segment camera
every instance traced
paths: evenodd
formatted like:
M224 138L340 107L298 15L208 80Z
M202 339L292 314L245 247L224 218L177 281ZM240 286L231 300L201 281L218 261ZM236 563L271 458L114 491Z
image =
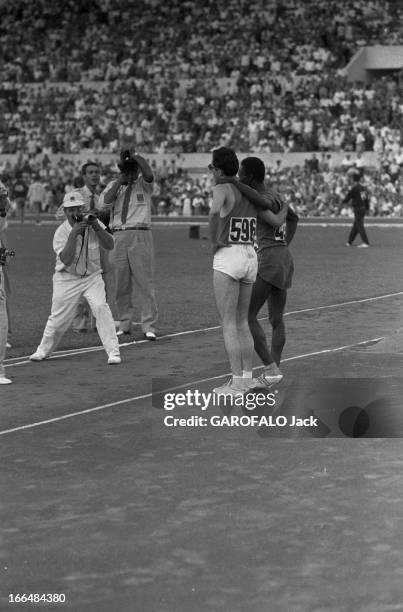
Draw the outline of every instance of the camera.
M72 218L75 223L79 223L83 221L85 221L89 224L93 222L93 221L97 219L97 215L90 213L89 213L85 215L81 213L77 213L73 215L72 214Z
M133 157L130 149L126 149L121 151L120 158L120 162L118 166L122 174L133 174L137 171L138 167L138 163Z
M0 266L4 266L6 263L7 256L8 257L13 257L15 256L15 252L4 247L0 247Z

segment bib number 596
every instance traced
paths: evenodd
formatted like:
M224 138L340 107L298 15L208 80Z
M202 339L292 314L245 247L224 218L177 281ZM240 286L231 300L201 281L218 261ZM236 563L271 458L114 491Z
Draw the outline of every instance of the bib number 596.
M232 217L231 219L229 235L229 241L233 243L253 243L255 239L256 233L256 218L252 217Z

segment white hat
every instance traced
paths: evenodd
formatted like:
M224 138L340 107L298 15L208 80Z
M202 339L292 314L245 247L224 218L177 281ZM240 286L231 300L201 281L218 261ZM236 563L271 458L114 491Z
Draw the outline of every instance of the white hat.
M85 206L84 205L84 201L82 196L81 193L72 191L64 195L63 202L62 204L64 208L69 207Z

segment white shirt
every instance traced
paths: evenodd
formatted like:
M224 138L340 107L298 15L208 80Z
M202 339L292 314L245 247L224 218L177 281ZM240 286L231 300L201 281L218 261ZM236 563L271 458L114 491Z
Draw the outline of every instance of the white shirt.
M60 260L60 254L65 247L72 228L67 218L57 229L54 235L53 242L53 248L56 254L56 259L55 272L67 272L79 277L87 276L97 273L101 273L100 252L100 246L96 234L92 228L86 229L84 236L78 236L76 240L76 248L73 262L68 267ZM98 220L99 225L105 230L105 226Z
M151 226L151 195L153 192L153 182L147 182L141 175L133 182L125 226L128 227L133 227L139 224ZM118 229L122 227L121 216L125 193L129 186L123 184L119 189L114 203L112 207L110 228L114 229ZM117 181L112 181L106 187L100 196L103 198L105 194L112 186Z

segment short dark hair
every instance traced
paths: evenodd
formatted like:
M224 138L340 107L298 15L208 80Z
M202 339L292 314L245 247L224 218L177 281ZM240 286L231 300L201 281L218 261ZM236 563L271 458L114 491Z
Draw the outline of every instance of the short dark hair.
M96 166L99 170L100 168L100 167L98 163L94 161L88 160L89 161L85 162L81 168L81 174L83 177L86 173L88 167L91 166Z
M259 182L263 182L265 178L265 165L263 161L259 158L255 157L248 157L241 161L241 165L247 175L252 177Z
M362 175L361 172L357 171L352 174L353 179L355 182L359 182L361 178Z
M220 147L220 148L213 150L212 158L214 167L222 170L226 176L235 176L239 169L239 161L236 154L232 149L225 147Z

